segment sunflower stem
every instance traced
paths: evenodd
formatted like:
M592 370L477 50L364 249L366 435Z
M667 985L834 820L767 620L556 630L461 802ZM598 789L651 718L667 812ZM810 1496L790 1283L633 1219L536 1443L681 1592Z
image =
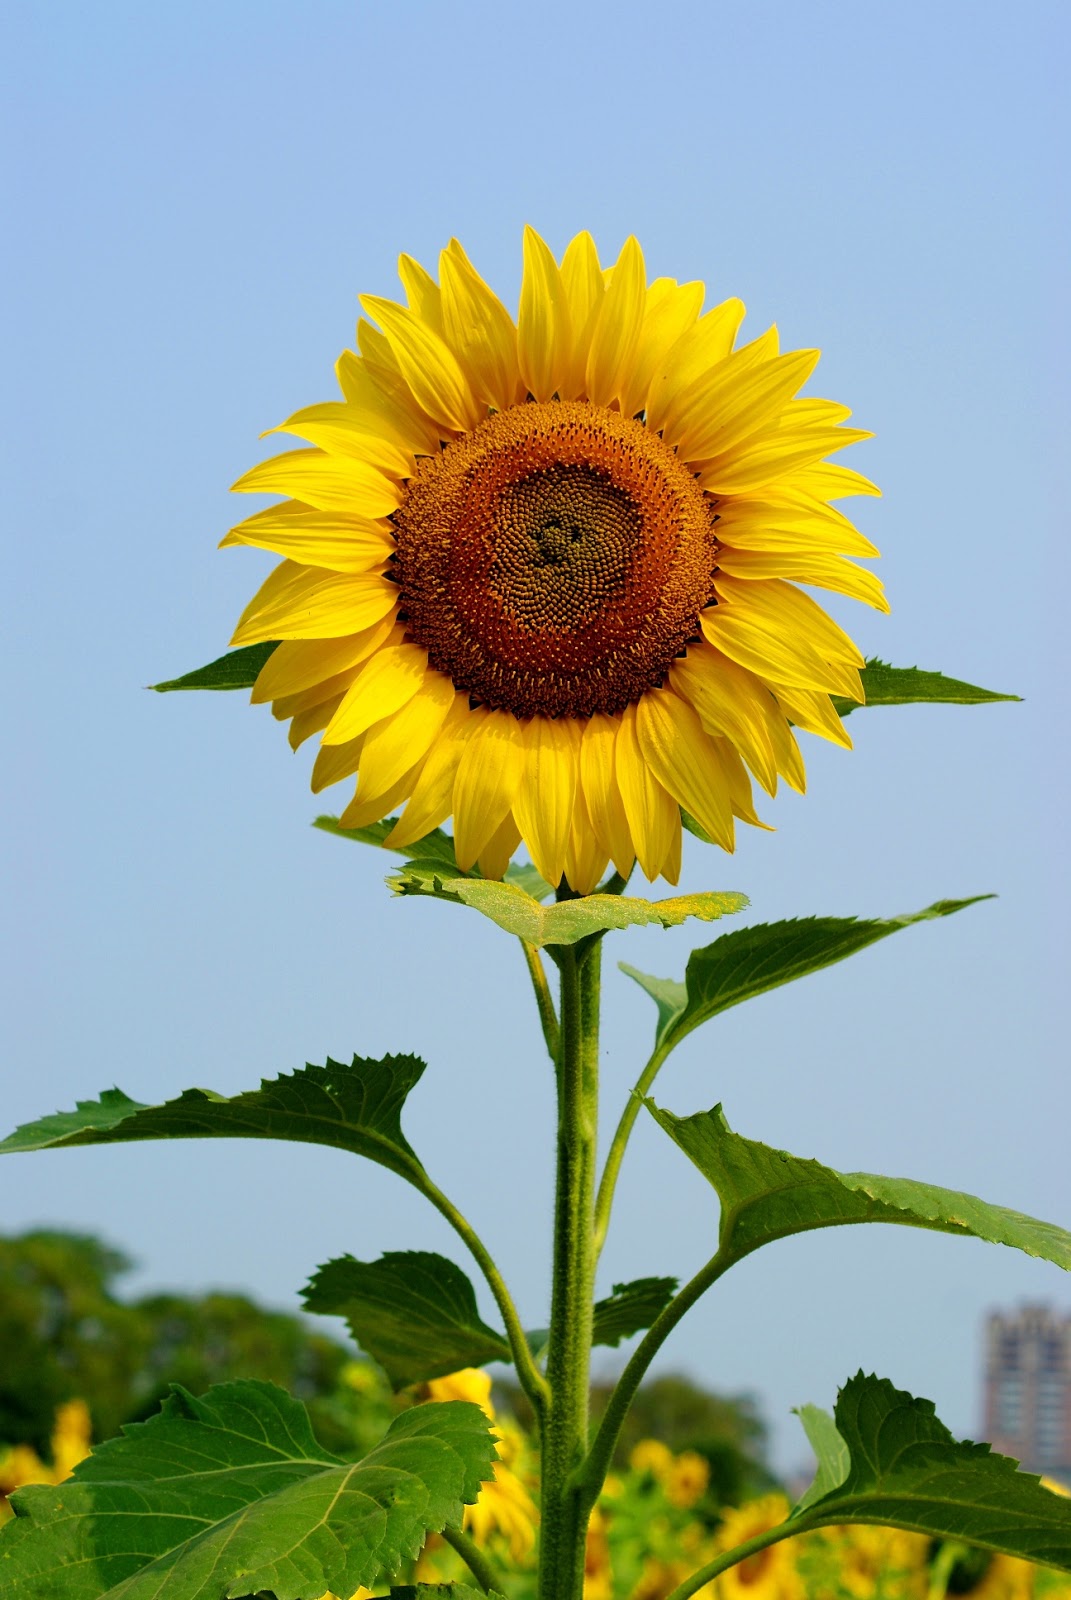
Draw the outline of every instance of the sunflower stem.
M643 1097L649 1090L669 1053L668 1049L656 1049L645 1066L625 1106L611 1142L599 1185L595 1211L595 1242L596 1260L601 1252L606 1239L617 1179L631 1132L639 1113Z
M557 1064L560 1051L560 1027L545 968L538 951L534 945L522 939L521 943L532 984L546 1046L552 1062Z
M666 1600L690 1600L708 1583L725 1571L776 1543L809 1530L810 1524L804 1515L765 1530L744 1543L724 1552L692 1574L671 1591Z
M719 1252L713 1256L675 1296L654 1321L627 1363L612 1392L590 1450L573 1475L572 1487L579 1496L584 1513L589 1513L601 1492L626 1415L651 1362L668 1336L698 1299L733 1265L736 1258Z
M465 1563L485 1593L490 1593L494 1588L497 1576L493 1567L471 1537L457 1525L447 1525L442 1531L443 1540L452 1547Z
M561 974L561 1036L558 1060L558 1122L552 1294L547 1363L549 1399L541 1430L542 1518L538 1600L582 1600L588 1505L570 1481L587 1453L594 1272L594 1203L597 1124L600 938L558 949L555 959Z

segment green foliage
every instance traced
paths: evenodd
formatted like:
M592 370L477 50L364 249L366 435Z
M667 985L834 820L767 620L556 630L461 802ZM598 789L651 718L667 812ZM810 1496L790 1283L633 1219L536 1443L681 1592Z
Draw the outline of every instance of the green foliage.
M846 1174L738 1135L730 1129L720 1106L682 1119L646 1101L654 1118L717 1190L721 1204L719 1249L736 1260L775 1240L814 1229L845 1224L873 1222L893 1223L977 1238L1011 1247L1071 1270L1071 1235L1058 1227L954 1191L910 1180L859 1173Z
M503 1600L503 1596L496 1590L484 1591L463 1583L429 1584L393 1585L390 1590L390 1600Z
M106 1437L157 1409L172 1379L197 1394L215 1383L251 1374L291 1389L309 1404L318 1435L330 1448L344 1450L374 1443L390 1418L386 1395L369 1397L358 1413L342 1374L357 1367L341 1344L311 1330L301 1318L262 1308L244 1296L223 1291L200 1296L156 1293L125 1302L116 1297L115 1282L131 1266L124 1256L91 1237L42 1231L0 1240L0 1453L5 1444L26 1443L45 1458L57 1406L78 1397L90 1406L95 1436Z
M505 1336L484 1325L478 1314L475 1293L465 1273L449 1260L432 1252L387 1252L377 1262L363 1263L348 1255L318 1268L302 1295L310 1312L344 1316L355 1339L384 1369L395 1389L451 1373L462 1368L512 1359Z
M201 668L191 671L177 678L148 686L158 692L186 690L231 690L252 688L261 670L277 646L275 641L256 644L230 651Z
M676 1453L694 1448L709 1461L715 1497L725 1504L739 1504L752 1493L765 1491L772 1483L763 1461L767 1433L752 1396L716 1396L685 1376L669 1373L643 1382L633 1401L615 1449L614 1460L618 1469L625 1467L632 1450L641 1440L656 1438ZM612 1391L612 1383L595 1383L591 1396L593 1423L597 1427Z
M11 1501L17 1515L0 1544L0 1569L5 1600L105 1600L159 1600L218 1600L268 1590L279 1600L304 1600L329 1588L344 1596L394 1570L403 1558L415 1556L428 1532L458 1521L492 1471L495 1447L482 1411L465 1401L413 1408L395 1419L380 1445L358 1464L345 1463L318 1446L303 1407L274 1386L249 1380L216 1387L200 1400L177 1388L160 1414L101 1447L61 1487L20 1489Z
M895 1389L889 1381L859 1373L841 1389L835 1410L835 1441L830 1425L815 1429L813 1415L808 1433L819 1454L819 1478L835 1486L813 1500L809 1493L790 1519L814 1527L860 1522L898 1526L939 1538L960 1539L983 1548L1071 1571L1071 1501L1044 1488L1037 1477L1019 1472L1015 1461L992 1453L988 1444L958 1443L936 1417L933 1404ZM836 1482L843 1470L845 1448L849 1459L848 1473Z
M567 945L607 930L656 923L668 928L692 917L708 922L746 907L747 897L736 892L706 892L657 901L607 894L596 894L563 901L545 908L516 884L444 876L440 868L414 860L387 880L401 895L425 895L470 906L532 946Z
M623 1284L614 1284L611 1296L595 1303L593 1315L593 1344L615 1347L623 1340L649 1327L671 1299L677 1287L677 1280L669 1277L647 1277Z
M349 1066L329 1059L325 1067L311 1066L273 1080L263 1080L260 1088L228 1098L209 1090L189 1089L177 1098L152 1108L134 1101L117 1089L105 1090L98 1101L79 1102L74 1111L53 1114L23 1126L0 1143L0 1153L150 1139L222 1137L267 1138L322 1144L364 1156L418 1184L424 1170L401 1132L400 1113L407 1095L425 1071L425 1064L412 1055L390 1055L376 1061L355 1056Z
M476 867L463 874L456 864L453 837L440 828L407 846L393 846L386 839L399 819L393 816L365 827L353 829L343 828L333 815L321 815L315 819L313 826L336 837L394 851L416 865L414 870L424 873L442 872L447 878L462 877L480 880L481 875ZM554 890L530 864L511 863L505 874L505 879L536 900L547 899Z
M851 1469L851 1458L847 1444L838 1431L832 1416L819 1407L808 1404L796 1409L817 1461L816 1476L793 1510L799 1512L843 1484Z
M937 703L965 705L998 702L1020 701L1021 697L988 690L945 676L938 672L916 668L895 668L875 658L870 658L860 673L868 706L919 703ZM843 717L861 708L857 702L834 696L833 703L839 715Z
M651 977L622 962L620 969L635 980L654 1000L658 1010L656 1048L666 1054L694 1029L730 1007L833 964L912 924L947 916L993 896L983 895L964 899L939 901L917 913L883 919L815 917L750 926L722 936L711 944L691 952L684 982Z

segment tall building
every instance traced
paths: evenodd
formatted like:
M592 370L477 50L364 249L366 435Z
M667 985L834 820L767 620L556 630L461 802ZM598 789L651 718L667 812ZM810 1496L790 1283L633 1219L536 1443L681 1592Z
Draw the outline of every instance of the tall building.
M1017 1458L1025 1470L1049 1474L1071 1482L1071 1314L1058 1314L1045 1306L1027 1305L1012 1313L996 1312L987 1318L985 1340L984 1436L997 1452Z

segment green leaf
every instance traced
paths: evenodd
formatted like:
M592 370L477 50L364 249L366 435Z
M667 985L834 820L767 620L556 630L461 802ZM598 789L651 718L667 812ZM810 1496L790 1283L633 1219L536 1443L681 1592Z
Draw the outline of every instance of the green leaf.
M882 919L815 917L755 925L734 931L691 953L683 983L651 977L622 962L621 969L654 998L659 1012L656 1048L666 1054L695 1028L730 1007L833 964L912 924L947 916L994 896L981 894L972 898L940 901L917 913Z
M390 1590L390 1600L505 1600L498 1590L485 1591L463 1583L431 1584L420 1584L392 1586Z
M1063 1229L962 1193L911 1180L860 1173L841 1173L814 1160L801 1158L738 1135L729 1128L720 1105L707 1112L681 1118L646 1102L656 1120L715 1188L722 1204L718 1247L736 1260L775 1240L823 1227L880 1221L977 1238L1008 1246L1071 1271L1071 1235Z
M335 816L321 815L315 819L314 826L337 837L393 850L402 855L411 863L410 870L423 876L441 874L449 878L462 877L482 880L477 868L463 875L456 863L453 837L440 829L411 844L400 847L387 844L387 837L398 820L395 816L359 829L344 829ZM510 864L505 875L506 879L531 897L541 901L552 895L553 889L531 864Z
M252 688L261 670L275 649L277 641L256 644L230 651L205 666L187 673L177 678L147 686L158 692L185 690L230 690Z
M648 1277L613 1286L612 1295L597 1302L594 1307L593 1344L615 1347L637 1332L648 1329L673 1296L679 1280L669 1277Z
M329 1589L346 1597L417 1554L428 1532L456 1523L491 1473L495 1451L487 1419L475 1404L454 1402L412 1408L396 1418L379 1446L357 1464L345 1462L319 1447L302 1404L267 1382L241 1381L217 1386L198 1399L177 1386L158 1415L99 1447L58 1487L26 1487L12 1498L16 1517L0 1537L0 1587L8 1600L223 1600L268 1591L279 1600L306 1600Z
M1015 1461L992 1453L989 1445L956 1441L936 1416L933 1404L896 1389L889 1381L859 1373L841 1389L834 1414L839 1444L827 1428L811 1440L819 1449L819 1477L834 1478L840 1469L842 1448L847 1450L851 1467L841 1482L817 1499L808 1494L789 1520L811 1527L860 1522L898 1526L943 1539L950 1538L1071 1572L1071 1501L1044 1488L1037 1477L1018 1471Z
M866 696L866 706L920 703L973 704L1021 701L1020 696L988 690L945 676L940 673L916 668L895 668L873 657L867 661L860 674ZM833 703L839 715L843 717L861 708L857 702L834 695Z
M511 1361L510 1347L504 1336L485 1325L478 1315L475 1292L465 1273L450 1260L430 1252L386 1252L377 1262L365 1263L347 1255L319 1267L303 1292L307 1311L345 1317L355 1340L383 1367L395 1389L491 1361Z
M222 1137L268 1138L328 1145L367 1157L410 1181L419 1181L424 1169L401 1132L400 1113L407 1095L425 1071L425 1064L412 1055L390 1056L377 1061L355 1057L349 1066L328 1059L325 1067L309 1065L295 1073L263 1081L260 1088L229 1098L205 1089L189 1089L174 1100L152 1107L136 1102L117 1089L105 1090L98 1101L79 1102L75 1111L57 1113L21 1127L0 1143L0 1153L151 1139Z
M711 892L680 896L658 902L608 894L596 894L565 900L545 908L514 883L447 877L434 867L414 860L387 880L399 895L424 895L471 906L507 931L535 947L574 943L594 933L636 925L658 923L665 927L679 924L691 916L708 922L747 906L747 897L736 892Z
M843 1484L850 1472L851 1460L847 1444L838 1432L833 1417L824 1409L808 1404L795 1409L818 1461L815 1479L793 1509L797 1513Z

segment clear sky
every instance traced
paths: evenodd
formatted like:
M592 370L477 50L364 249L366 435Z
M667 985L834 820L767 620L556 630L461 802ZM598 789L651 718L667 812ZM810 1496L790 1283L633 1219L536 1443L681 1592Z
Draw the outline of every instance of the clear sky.
M873 709L851 717L852 755L806 739L811 792L766 803L775 834L743 829L734 859L688 841L682 887L744 889L755 921L815 912L884 915L991 889L1000 899L905 933L846 964L735 1011L692 1036L664 1071L660 1100L682 1114L722 1101L738 1130L841 1167L930 1179L1069 1226L1067 1022L1066 470L1066 152L1067 7L1061 3L713 3L367 4L30 2L5 7L5 482L8 951L3 962L7 1128L115 1084L151 1103L198 1083L228 1093L323 1056L415 1049L431 1066L406 1115L411 1142L505 1260L529 1324L546 1321L552 1087L518 950L475 914L387 896L382 859L312 831L307 754L292 758L277 724L238 695L156 697L142 688L218 655L269 558L214 546L237 513L227 485L270 448L257 435L301 405L333 396L332 361L352 339L358 291L395 295L398 251L429 263L455 233L487 279L515 306L524 221L558 248L586 226L608 260L635 231L651 268L745 300L751 337L776 319L785 345L823 348L812 392L845 401L876 437L844 457L884 485L884 501L859 503L895 609L835 608L866 652L1024 695L1019 707ZM760 1394L781 1466L805 1455L792 1405L825 1403L860 1364L932 1399L955 1432L977 1429L980 1325L985 1309L1029 1298L1071 1307L1060 1271L995 1247L892 1228L831 1231L771 1247L737 1269L683 1324L662 1359L714 1387ZM291 1309L309 1271L334 1254L431 1247L461 1260L451 1235L396 1178L328 1151L222 1142L15 1157L0 1168L0 1214L7 1230L44 1223L98 1231L139 1259L138 1287L233 1285ZM712 1249L715 1197L652 1123L638 1127L602 1279L693 1271ZM613 961L676 977L710 929L613 935L608 947L605 1103L614 1117L645 1051L654 1010Z

